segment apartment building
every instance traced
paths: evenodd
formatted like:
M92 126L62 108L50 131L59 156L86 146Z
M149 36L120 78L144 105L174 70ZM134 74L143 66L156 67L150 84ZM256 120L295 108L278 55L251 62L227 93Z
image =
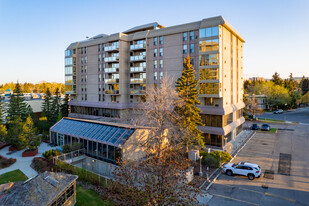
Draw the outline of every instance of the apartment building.
M148 87L155 84L160 84L160 80L165 76L174 77L175 81L181 75L184 59L188 54L199 79L200 103L201 115L206 126L199 127L204 132L206 145L222 148L242 130L242 126L245 120L242 115L242 110L245 106L243 102L243 47L244 39L223 17L219 16L190 23L168 27L155 23L138 26L125 31L109 35L101 34L83 41L75 42L69 45L65 52L65 86L66 94L70 94L71 98L70 105L71 109L70 117L77 118L118 121L145 99L145 92Z

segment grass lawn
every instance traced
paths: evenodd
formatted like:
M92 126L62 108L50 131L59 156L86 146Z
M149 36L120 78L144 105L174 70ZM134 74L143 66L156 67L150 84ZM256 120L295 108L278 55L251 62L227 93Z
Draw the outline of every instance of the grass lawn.
M100 196L100 195L95 192L94 190L90 189L83 189L82 186L77 186L77 195L76 199L77 201L76 206L81 206L85 205L90 206L112 206L113 204L109 201L103 201Z
M16 170L2 174L1 176L0 174L0 184L8 183L9 182L24 181L28 179L28 177L22 172L18 169Z
M271 128L270 131L264 131L260 130L259 132L272 133L277 133L277 130L279 129L275 128Z
M260 120L264 122L280 122L284 123L286 121L280 120L270 119L262 118L258 118L258 120Z

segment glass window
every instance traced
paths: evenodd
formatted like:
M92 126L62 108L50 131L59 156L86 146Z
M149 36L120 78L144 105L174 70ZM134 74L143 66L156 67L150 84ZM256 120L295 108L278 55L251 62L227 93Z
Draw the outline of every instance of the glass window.
M212 28L206 28L205 31L206 32L205 35L207 37L211 37L212 35Z
M65 84L72 83L73 83L73 79L72 76L65 76Z
M205 38L205 29L200 29L199 32L199 38Z
M218 65L219 59L218 60L219 56L218 54L202 54L204 55L200 55L199 58L199 62L200 66Z
M157 45L157 37L154 37L154 45Z
M115 147L113 146L108 145L108 159L113 160L115 160Z
M213 105L214 103L214 102L213 98L205 98L205 105Z
M160 60L159 68L163 68L163 60Z
M65 58L65 66L70 65L72 65L72 57L68 58Z
M157 60L155 60L154 63L154 68L157 68Z
M72 67L72 66L68 67L65 67L65 73L66 75L70 75L71 73L71 76L73 72Z
M187 54L187 45L183 45L183 54Z
M194 44L190 44L190 52L191 54L194 53Z
M212 27L201 29L199 31L199 38L211 37L212 36L218 36L219 34L219 30L217 25L216 27Z
M157 80L157 72L154 72L154 80Z
M219 92L219 83L201 83L200 86L200 94L218 94Z
M183 35L183 41L187 41L187 32L184 32Z
M163 48L160 48L159 53L160 56L163 56Z
M163 36L160 36L159 39L159 44L162 45L163 43Z
M157 57L157 49L154 49L154 57Z
M194 31L190 31L190 40L194 40Z
M160 80L164 79L163 78L163 72L161 70L160 75Z
M208 68L206 69L200 69L200 80L219 80L219 68Z
M218 36L219 33L218 26L214 27L212 27L212 36Z
M204 40L199 42L200 52L204 52L209 51L219 50L219 39L214 39L210 40Z

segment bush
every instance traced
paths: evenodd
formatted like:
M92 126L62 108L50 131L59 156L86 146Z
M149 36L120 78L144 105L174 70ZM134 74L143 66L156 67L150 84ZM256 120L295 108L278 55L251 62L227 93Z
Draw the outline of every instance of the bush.
M75 141L72 145L71 150L74 151L81 149L82 149L83 146L82 143L76 142Z
M71 148L69 144L66 144L62 146L63 152L63 153L67 153L71 152Z
M52 160L54 156L57 156L61 154L58 150L50 149L52 150L49 150L45 152L42 154L46 159L51 160Z
M201 155L203 156L202 163L207 166L212 167L219 167L220 157L221 154L221 164L228 162L231 158L231 155L229 153L222 151L215 151L208 153L204 151L201 151Z
M0 169L2 169L10 166L16 162L16 159L10 158L11 159L7 159L7 158L0 155Z

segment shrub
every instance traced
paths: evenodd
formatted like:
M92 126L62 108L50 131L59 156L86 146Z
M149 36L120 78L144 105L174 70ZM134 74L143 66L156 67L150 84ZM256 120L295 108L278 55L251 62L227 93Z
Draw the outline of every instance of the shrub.
M228 162L231 158L231 155L229 153L222 151L214 151L209 154L212 155L217 161L219 165L219 163L221 159L221 164ZM221 154L221 158L220 160L220 156Z
M64 153L68 153L72 151L70 145L68 144L66 144L62 146L63 152Z
M202 162L204 165L209 167L212 168L216 167L218 163L217 162L215 158L213 156L210 155L206 156L206 157L202 159Z
M229 153L222 151L215 151L208 153L204 151L201 151L201 155L203 156L202 163L207 166L212 167L219 167L220 157L220 153L221 155L221 164L228 162L231 158L231 155Z
M75 141L72 145L71 150L73 151L77 150L82 149L83 146L82 143L76 142Z
M17 160L12 158L8 159L5 157L1 156L0 159L0 169L2 169L10 166L16 162L16 161Z
M42 154L46 159L51 160L52 160L53 157L56 156L60 155L61 153L57 150L52 149L47 151Z

